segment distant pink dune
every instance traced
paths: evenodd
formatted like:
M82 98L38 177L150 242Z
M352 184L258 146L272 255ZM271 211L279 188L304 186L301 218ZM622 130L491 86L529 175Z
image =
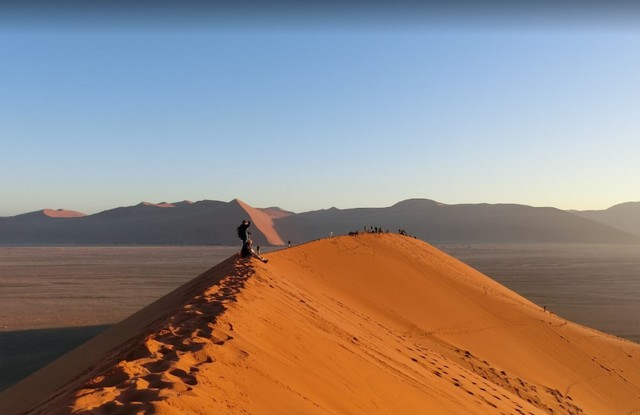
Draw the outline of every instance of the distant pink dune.
M265 236L268 242L269 243L275 245L284 245L284 241L275 228L273 221L276 218L286 216L287 212L282 211L274 208L268 209L260 209L254 208L239 199L236 199L239 204L247 213L254 224Z
M57 210L51 209L45 209L41 212L46 216L53 218L71 218L87 216L83 213L79 212L70 210L58 209Z
M162 202L157 204L149 202L143 202L140 204L147 206L159 207L164 208L170 208L175 207L174 205L166 202Z

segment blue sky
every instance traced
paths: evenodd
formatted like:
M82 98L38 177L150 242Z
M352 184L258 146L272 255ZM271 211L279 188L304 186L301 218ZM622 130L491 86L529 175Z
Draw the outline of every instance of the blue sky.
M423 197L447 203L513 203L581 209L602 209L621 202L639 200L640 176L637 160L640 153L640 31L624 25L562 24L545 20L524 25L459 22L452 18L433 24L422 22L387 25L374 20L354 26L347 24L258 24L174 26L133 24L109 25L15 24L0 30L0 217L45 208L66 208L90 213L142 201L229 200L237 197L259 208L276 205L297 212L332 207L388 206L406 198Z

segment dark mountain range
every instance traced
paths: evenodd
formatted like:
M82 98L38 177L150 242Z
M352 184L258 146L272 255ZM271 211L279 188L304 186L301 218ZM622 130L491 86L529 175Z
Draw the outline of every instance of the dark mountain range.
M238 201L225 202L205 200L193 203L153 204L144 202L134 206L115 208L92 215L71 218L49 217L36 212L7 218L0 224L0 244L9 244L201 244L234 245L240 242L234 229L248 214ZM268 239L260 229L254 228L251 235L257 244L268 244Z
M640 236L627 232L640 205L626 204L603 211L612 217L619 211L623 222L599 223L600 216L594 215L591 219L586 212L568 212L548 207L535 207L512 204L468 204L448 205L425 199L406 200L385 208L327 209L296 214L279 208L254 208L237 199L230 202L212 201L165 203L154 204L144 202L134 206L121 207L86 216L78 212L58 210L44 210L16 216L0 218L0 244L9 245L66 244L196 244L237 245L239 241L235 229L242 219L248 218L253 222L252 237L258 245L281 245L288 241L299 243L358 230L362 232L364 227L377 227L394 232L404 228L410 234L429 242L496 243L640 243Z
M573 210L569 212L582 217L597 221L621 230L640 236L640 202L628 202L613 206L604 210L599 210L577 211Z
M553 208L508 204L470 204L448 205L425 199L410 199L386 208L331 209L309 212L286 217L275 221L276 227L284 239L303 240L315 239L327 236L331 233L339 234L357 230L363 231L364 227L380 227L391 232L403 229L421 239L433 242L534 243L542 242L611 243L639 243L640 238L612 227Z

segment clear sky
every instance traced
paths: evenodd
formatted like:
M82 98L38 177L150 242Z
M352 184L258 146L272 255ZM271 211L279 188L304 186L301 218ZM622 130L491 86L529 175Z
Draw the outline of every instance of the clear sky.
M406 198L429 198L445 203L516 203L572 209L602 209L621 202L640 200L640 28L621 13L604 20L599 14L569 22L566 13L550 11L524 19L455 10L428 20L406 13L382 13L367 18L339 10L311 21L297 16L272 16L267 9L248 17L234 9L233 21L200 18L197 11L185 13L180 23L164 21L172 13L146 15L139 10L128 18L99 19L102 11L73 10L53 16L46 13L0 25L0 217L46 208L64 208L90 213L142 201L225 200L239 198L256 207L278 206L298 212L326 208L389 206Z

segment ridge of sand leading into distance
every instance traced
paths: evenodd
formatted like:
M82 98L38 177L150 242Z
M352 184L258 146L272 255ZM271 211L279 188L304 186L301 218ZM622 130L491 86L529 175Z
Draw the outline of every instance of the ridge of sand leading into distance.
M408 237L369 234L325 239L268 254L269 263L228 259L0 395L0 413L57 414L323 414L565 414L628 415L640 413L640 345L583 327L553 315L462 263L423 242Z

